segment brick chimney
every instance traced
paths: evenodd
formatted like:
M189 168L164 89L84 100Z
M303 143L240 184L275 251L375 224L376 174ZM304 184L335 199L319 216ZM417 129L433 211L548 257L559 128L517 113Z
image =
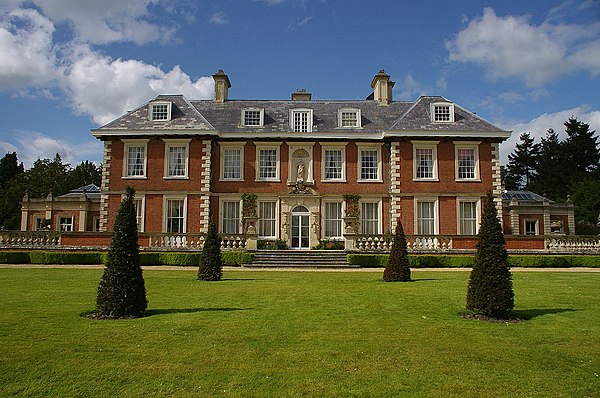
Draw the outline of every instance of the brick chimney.
M395 83L396 82L390 81L390 76L386 74L382 68L374 77L370 86L374 89L373 98L379 105L388 106L392 101L392 89Z
M294 101L310 101L311 99L311 93L306 91L306 89L298 89L298 90L291 94L291 99Z
M228 90L231 86L230 80L223 70L219 70L216 74L212 75L215 84L214 85L215 98L214 99L215 102L221 103L225 102L228 98Z

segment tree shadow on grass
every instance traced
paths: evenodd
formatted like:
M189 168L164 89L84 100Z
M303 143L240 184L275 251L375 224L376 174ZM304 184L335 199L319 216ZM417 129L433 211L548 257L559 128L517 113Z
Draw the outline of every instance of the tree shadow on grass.
M522 319L526 320L530 320L537 317L546 315L557 314L568 312L573 312L578 311L578 309L566 308L546 308L542 309L535 309L513 310L511 313L512 316Z
M223 312L240 311L251 310L254 308L243 308L219 307L214 308L181 308L159 309L151 309L146 311L145 315L146 317L155 315L176 314L185 314L203 312Z

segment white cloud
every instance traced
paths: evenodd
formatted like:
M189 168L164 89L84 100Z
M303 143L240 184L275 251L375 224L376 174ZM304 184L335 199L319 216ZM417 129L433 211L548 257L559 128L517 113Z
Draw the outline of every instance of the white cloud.
M66 90L69 94L73 108L79 113L88 115L97 123L102 125L110 121L159 94L177 93L182 94L191 99L207 99L212 97L213 91L213 81L211 77L200 77L194 81L177 66L170 71L165 73L159 67L136 60L113 59L99 54L86 47L78 47L73 56L73 63L66 73L65 80Z
M396 83L394 93L394 99L401 100L409 100L413 101L421 95L425 95L429 88L423 86L420 82L419 82L409 73L400 82ZM435 84L440 84L442 85L446 82L440 80Z
M18 89L37 86L51 82L56 79L57 75L56 59L52 39L54 28L53 22L34 10L15 9L0 18L0 64L0 90Z
M300 28L308 24L313 18L313 16L308 16L298 22L293 21L288 25L288 29L293 30Z
M172 38L175 29L152 23L147 20L149 16L148 7L157 4L160 0L140 0L134 1L112 0L32 0L48 18L58 23L65 22L70 24L77 42L101 44L122 41L130 41L140 45L156 41L166 42Z
M217 12L210 17L209 22L216 25L225 25L229 23L229 21L226 16L224 12Z
M539 87L545 83L552 81L565 74L577 71L587 71L593 76L600 74L600 39L597 34L597 24L580 25L555 23L550 19L538 26L530 24L527 17L510 16L498 17L492 8L486 8L482 17L473 20L451 40L446 43L450 61L479 64L485 68L488 78L493 80L516 77L524 79L529 87Z
M35 160L46 158L53 159L56 153L60 154L63 163L70 163L73 167L85 160L89 160L96 163L100 163L102 151L102 143L98 140L91 138L88 134L76 143L69 141L55 139L38 132L24 131L16 131L11 135L17 137L14 143L0 141L0 148L5 152L17 152L18 156L18 161L23 163L26 169L30 168Z
M501 163L505 165L508 161L508 156L514 149L519 140L519 136L523 133L530 133L536 140L539 144L541 138L545 137L547 130L551 128L559 135L560 139L566 139L564 124L569 118L574 117L581 121L590 125L590 130L596 130L596 135L600 135L600 111L596 110L591 110L587 107L581 106L574 108L565 110L554 113L545 113L527 122L513 123L504 123L500 122L495 124L507 130L512 130L513 132L510 138L501 144L500 148L501 158Z

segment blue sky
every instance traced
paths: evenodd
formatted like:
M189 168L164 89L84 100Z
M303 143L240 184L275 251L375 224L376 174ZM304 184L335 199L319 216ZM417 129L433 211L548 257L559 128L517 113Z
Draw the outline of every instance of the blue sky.
M501 148L504 159L524 131L542 137L549 127L564 133L563 122L573 115L600 132L600 2L596 0L509 0L496 2L468 0L375 1L303 0L139 0L0 0L0 153L16 151L27 168L39 157L53 157L56 152L73 165L83 160L101 161L102 144L91 136L90 130L110 121L161 93L186 95L190 99L213 98L212 74L222 68L231 79L230 99L287 99L298 87L313 92L313 99L362 99L369 95L371 78L382 68L395 80L394 100L415 100L421 95L440 95L515 133Z

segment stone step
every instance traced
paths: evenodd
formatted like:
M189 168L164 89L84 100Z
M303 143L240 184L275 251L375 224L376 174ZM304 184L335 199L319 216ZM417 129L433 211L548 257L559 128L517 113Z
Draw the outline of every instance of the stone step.
M350 268L346 260L346 253L343 251L322 251L274 250L265 251L261 250L255 252L253 264L248 264L245 266L264 267L300 267L323 268L338 268L345 267Z

